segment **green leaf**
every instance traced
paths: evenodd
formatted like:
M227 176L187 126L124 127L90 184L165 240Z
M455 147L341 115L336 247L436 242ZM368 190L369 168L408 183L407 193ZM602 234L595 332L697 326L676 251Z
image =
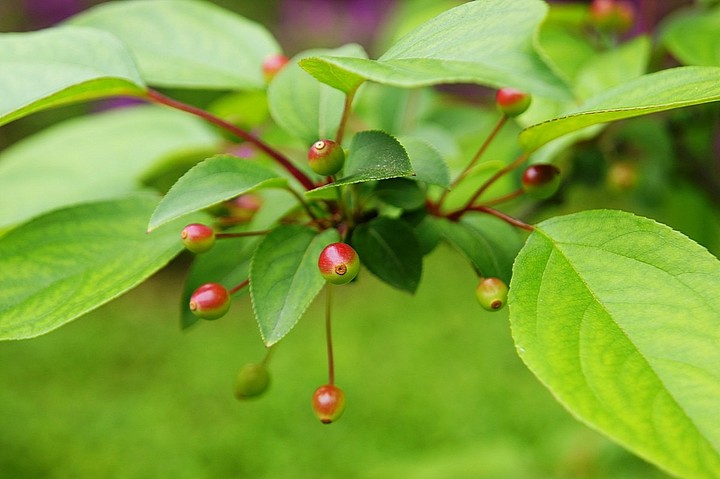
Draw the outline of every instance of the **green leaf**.
M383 217L379 217L369 222L362 224L355 229L352 236L352 245L358 253L362 264L376 276L392 286L410 293L414 293L419 285L422 271L422 254L421 249L412 227L405 221Z
M373 191L374 196L384 203L399 208L406 210L413 210L425 206L425 192L419 187L418 183L406 178L392 178L394 179L383 180L378 182Z
M0 228L15 224L47 211L67 205L118 197L138 189L145 172L165 156L190 149L218 147L220 139L208 126L199 120L179 112L152 106L137 106L65 121L17 143L0 154Z
M532 151L560 136L593 125L687 106L720 101L720 67L678 67L642 76L592 97L576 111L563 116L530 126L521 133L520 139L525 148Z
M317 266L319 255L328 244L339 241L339 235L335 229L330 229L318 234L313 230L300 225L288 225L278 227L264 238L254 254L250 268L250 284L253 308L258 322L263 340L268 347L276 343L290 331L325 284Z
M359 45L349 44L334 50L310 50L297 55L275 76L268 89L268 100L272 118L289 134L302 140L305 144L310 145L319 139L335 137L342 115L345 99L344 94L319 82L298 66L298 60L312 55L327 54L336 54L354 57L366 57L365 51Z
M701 247L683 235L651 220L618 211L589 211L551 219L539 224L516 259L509 298L511 327L518 352L530 369L573 414L648 460L677 476L708 479L720 477L720 423L717 418L720 395L720 347L720 262Z
M445 83L477 83L500 87L511 86L539 95L568 99L569 94L565 85L547 66L533 48L533 42L537 29L547 12L547 4L538 0L486 0L481 2L470 2L447 11L410 32L377 60L358 59L345 56L318 56L301 60L301 66L320 80L343 91L357 87L364 79L386 84L408 88Z
M468 217L459 222L454 222L439 218L435 223L435 227L441 231L443 238L469 260L477 273L484 277L497 277L508 283L511 277L513 262L522 245L520 238L516 230L511 226L499 219L485 215Z
M408 176L413 174L412 165L405 149L395 138L381 131L365 131L356 134L353 138L345 164L343 177L330 184L317 188L306 193L309 197L321 196L325 190L351 184L377 180Z
M142 95L145 88L130 53L121 42L111 35L91 29L74 27L65 27L25 33L0 33L0 90L0 126L38 111L67 104L116 95Z
M261 66L265 57L281 50L270 34L263 26L207 2L188 0L133 0L102 4L86 11L71 19L72 24L92 27L109 32L122 40L130 49L137 60L144 79L151 84L168 87L214 89L233 89L264 88L265 84L262 73Z
M244 160L230 155L217 155L198 164L177 181L158 205L149 222L148 230L152 230L167 222L184 215L213 205L220 202L261 187L283 186L287 181L280 177L273 171L248 160Z
M415 178L426 183L438 185L448 189L450 185L450 179L447 165L440 154L437 149L425 141L417 138L409 137L404 137L399 139L402 144L405 148L409 156L415 174Z
M661 35L662 42L672 54L676 58L686 65L693 65L720 66L720 24L720 6L709 11L699 10L690 10L682 12L672 17L665 26Z
M180 225L172 224L148 235L145 228L147 218L157 202L156 198L143 196L114 201L91 203L58 210L37 218L11 231L0 240L0 270L13 273L0 275L0 339L21 339L34 337L49 332L113 299L143 281L170 261L183 248L179 238Z

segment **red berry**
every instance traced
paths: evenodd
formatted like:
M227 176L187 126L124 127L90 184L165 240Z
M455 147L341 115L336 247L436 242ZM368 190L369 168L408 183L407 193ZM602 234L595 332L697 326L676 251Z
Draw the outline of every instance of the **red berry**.
M633 24L635 15L634 8L630 2L621 0L593 0L590 9L591 19L598 29L608 31L621 33L629 29Z
M507 300L508 288L506 284L501 280L497 278L492 277L490 278L481 278L476 290L476 296L478 301L483 308L489 311L496 311L503 308Z
M341 146L332 140L324 139L315 142L308 152L308 162L311 169L318 174L328 176L337 173L343 166L345 159L345 154Z
M218 319L226 314L230 306L231 300L229 293L225 287L216 283L206 283L195 290L191 296L189 304L190 309L197 317L209 320Z
M262 64L262 70L264 78L268 82L274 78L277 73L289 62L289 59L285 56L281 54L271 54L265 58Z
M215 239L215 233L213 229L207 225L195 223L187 225L181 232L181 239L186 248L194 253L201 253L209 250L214 245Z
M335 284L345 284L353 280L358 275L360 264L359 257L354 249L346 243L333 243L324 248L319 257L318 263L318 267L322 276L329 282Z
M556 166L549 164L535 164L529 166L525 171L522 177L522 183L524 191L533 198L542 199L548 198L556 192L560 184L560 171Z
M315 414L322 423L328 424L337 420L343 414L345 407L345 394L341 389L333 385L329 384L320 387L314 392L312 400L313 409Z
M521 114L527 110L531 102L531 95L513 88L500 88L496 94L496 103L499 109L508 117L514 117Z
M265 392L269 384L269 375L267 370L262 363L248 363L242 367L238 373L235 386L235 397L239 400L247 399L258 396Z

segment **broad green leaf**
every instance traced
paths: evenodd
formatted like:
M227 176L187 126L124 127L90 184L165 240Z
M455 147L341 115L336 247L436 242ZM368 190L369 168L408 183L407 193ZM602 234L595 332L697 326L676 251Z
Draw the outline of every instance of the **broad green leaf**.
M86 11L71 19L70 23L104 30L120 38L130 49L136 58L143 77L148 83L168 87L215 89L233 89L264 88L265 82L262 75L261 64L266 56L279 52L280 48L267 30L261 25L204 1L186 0L132 0L105 3Z
M142 95L145 88L130 53L123 44L111 35L88 28L64 27L24 33L0 33L0 126L38 111L62 105L116 95Z
M538 33L538 43L545 57L555 70L568 79L574 80L581 67L596 54L596 47L591 36L586 34L588 15L588 9L586 4L578 3L554 3L550 5L549 13Z
M520 140L525 148L532 151L560 136L589 126L682 107L718 101L720 100L720 67L679 67L645 75L608 90L590 98L577 110L566 115L530 126L521 133Z
M353 233L351 243L357 251L363 265L376 276L392 286L414 294L420 282L422 270L422 252L418 241L411 226L405 221L383 217L379 217L371 221L358 226Z
M409 156L416 179L429 184L433 184L441 186L445 188L449 188L450 182L448 167L437 149L425 141L418 138L410 137L404 137L399 140L405 148Z
M547 66L533 48L534 36L547 11L547 4L538 0L484 0L465 4L447 11L410 32L377 60L358 59L345 56L317 56L301 60L301 66L321 81L343 91L357 87L364 79L386 84L408 88L444 83L478 83L498 87L512 86L539 95L561 98L569 97L566 86Z
M386 204L405 210L413 210L425 206L425 192L420 187L418 183L406 178L394 178L391 179L379 181L373 190L373 196Z
M141 196L121 200L85 204L51 212L19 227L0 239L0 277L0 339L21 339L34 337L49 332L111 300L137 285L169 262L183 248L178 236L181 225L171 224L149 235L145 231L146 222L157 202L157 198Z
M485 215L468 217L459 222L454 222L439 218L435 223L435 227L439 229L444 239L470 261L477 274L484 277L497 277L509 284L511 276L513 262L522 244L518 232L511 226L499 219Z
M324 190L341 186L369 181L408 176L413 174L412 166L405 148L393 137L381 131L365 131L357 134L353 137L343 171L344 176L334 182L306 193L310 197L323 194Z
M662 42L672 54L676 58L686 65L711 66L720 66L720 21L720 6L709 11L699 10L688 10L671 17L663 29L661 36Z
M329 244L340 240L336 229L326 230L319 234L314 230L298 225L285 225L277 228L265 237L259 245L253 257L250 268L250 287L253 307L263 340L268 347L282 339L294 326L315 297L325 284L324 278L319 274L317 263L320 253Z
M518 353L530 369L573 414L633 451L677 476L698 479L720 477L720 424L717 413L720 402L720 347L720 262L699 245L666 226L622 211L589 211L551 219L538 224L515 261L509 300L511 325Z
M616 48L597 55L585 63L578 73L576 80L576 89L579 96L585 98L629 81L642 75L646 72L651 50L651 44L649 38L645 36L639 36L631 41L627 42Z
M283 186L287 181L271 170L250 161L228 155L217 155L198 164L177 181L158 205L149 222L148 230L152 230L167 222L184 215L213 205L220 202L261 187Z
M219 147L220 138L203 122L182 113L150 106L137 106L66 121L27 138L0 153L0 227L13 225L49 210L72 204L118 197L139 188L141 178L155 164L165 156L190 149Z
M312 55L327 54L335 54L353 57L366 57L365 51L359 45L349 44L334 50L310 50L297 55L275 76L268 89L268 100L271 115L278 124L291 135L300 139L308 145L322 138L335 138L343 112L345 100L344 94L319 82L298 66L298 60Z

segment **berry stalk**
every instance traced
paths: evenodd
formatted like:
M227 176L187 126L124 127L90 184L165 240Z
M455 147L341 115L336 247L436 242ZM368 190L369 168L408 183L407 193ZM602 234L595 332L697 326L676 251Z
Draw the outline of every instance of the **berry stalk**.
M155 90L149 89L146 94L146 99L153 102L171 107L197 116L253 144L276 161L301 183L308 190L315 188L313 181L291 163L289 159L256 136L202 109L165 96Z
M328 360L328 384L332 386L334 383L335 376L333 348L332 341L331 316L332 300L332 293L333 287L330 284L326 289L325 321L326 336Z

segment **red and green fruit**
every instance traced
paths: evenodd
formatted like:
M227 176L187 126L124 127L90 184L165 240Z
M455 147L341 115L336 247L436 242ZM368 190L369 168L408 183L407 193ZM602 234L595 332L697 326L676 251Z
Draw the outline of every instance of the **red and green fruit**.
M555 166L551 164L535 164L528 167L523 174L521 182L524 190L529 196L538 199L545 199L550 197L556 193L559 187L561 179L560 174L560 170Z
M476 290L476 296L478 301L483 308L489 311L496 311L502 309L507 302L508 288L506 284L498 278L492 277L487 278L481 278Z
M231 302L230 294L225 287L217 283L206 283L196 289L191 296L189 304L190 309L194 315L202 319L211 320L217 319L225 315L229 309Z
M345 159L345 154L343 148L337 143L331 140L323 139L315 142L308 152L308 164L313 171L321 175L327 176L334 175L342 169Z
M356 277L359 271L360 265L359 255L349 244L338 242L326 246L319 256L318 267L322 276L330 283L339 285L348 283Z
M345 394L339 387L328 384L318 388L314 393L312 399L312 404L314 413L322 423L327 424L331 423L340 418L344 411L345 407Z
M509 117L515 117L525 112L528 108L531 102L531 95L522 91L512 88L500 88L496 94L496 104L502 113Z
M193 253L202 253L211 249L215 242L215 233L212 228L204 224L194 223L184 227L181 233L181 239L186 248Z

